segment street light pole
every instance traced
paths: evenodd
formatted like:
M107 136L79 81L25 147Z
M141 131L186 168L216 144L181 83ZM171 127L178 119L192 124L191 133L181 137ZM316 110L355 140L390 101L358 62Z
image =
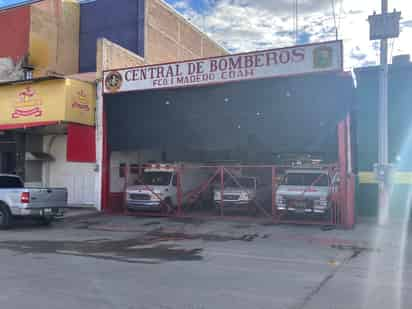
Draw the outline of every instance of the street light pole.
M380 60L379 89L379 120L378 124L379 128L379 143L378 158L380 166L388 166L388 38L384 38L380 40ZM387 209L389 200L388 191L388 185L386 181L379 184L379 206L380 210ZM388 12L388 0L382 0L381 3L382 15L386 15Z
M382 13L379 15L375 12L367 18L370 24L370 40L380 40L380 55L379 78L378 129L378 163L374 165L375 178L379 183L379 216L381 224L387 218L389 207L389 189L392 181L393 167L389 164L388 155L388 39L399 37L400 31L400 24L401 12L395 10L391 13L388 13L388 0L381 0Z

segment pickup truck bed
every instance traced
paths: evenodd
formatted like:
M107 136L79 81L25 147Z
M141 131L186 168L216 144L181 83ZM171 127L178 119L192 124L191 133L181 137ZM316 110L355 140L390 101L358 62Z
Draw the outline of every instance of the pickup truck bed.
M18 176L12 175L0 174L0 228L7 228L11 226L14 218L19 217L31 217L37 219L43 223L47 224L51 222L54 218L63 208L67 207L67 189L63 188L26 188L21 180Z

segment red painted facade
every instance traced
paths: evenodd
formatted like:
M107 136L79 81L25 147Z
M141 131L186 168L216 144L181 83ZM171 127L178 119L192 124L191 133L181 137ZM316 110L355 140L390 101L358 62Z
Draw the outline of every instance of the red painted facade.
M67 161L76 162L89 162L93 163L96 162L96 154L95 133L95 129L93 126L89 126L77 124L68 124L67 152Z
M29 45L30 23L30 7L28 6L7 10L0 12L0 58L5 57L11 57L16 62L24 56L28 54Z

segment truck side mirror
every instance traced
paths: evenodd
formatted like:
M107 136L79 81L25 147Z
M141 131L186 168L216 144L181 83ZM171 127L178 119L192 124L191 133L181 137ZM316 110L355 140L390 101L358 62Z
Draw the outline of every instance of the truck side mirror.
M336 185L340 184L341 180L340 175L336 175L333 180L333 185Z
M172 186L177 186L177 176L175 173L172 178Z

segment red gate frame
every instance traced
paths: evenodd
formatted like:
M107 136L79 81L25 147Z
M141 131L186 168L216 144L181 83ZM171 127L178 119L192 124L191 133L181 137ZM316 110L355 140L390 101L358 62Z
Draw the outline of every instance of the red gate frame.
M125 214L129 215L146 216L186 217L195 217L200 215L185 213L183 209L183 202L194 198L198 198L199 194L205 191L216 177L220 176L221 195L223 196L225 188L224 181L225 174L232 178L239 187L242 187L235 177L230 171L230 169L237 168L245 169L250 168L257 168L269 170L271 175L271 207L272 213L269 215L266 211L262 211L266 217L269 217L271 222L275 224L293 224L316 225L326 225L339 226L349 228L353 227L353 209L349 209L354 205L346 202L345 198L354 192L341 191L351 186L347 181L355 178L343 177L346 173L342 173L342 169L338 169L337 165L323 165L319 168L327 169L332 173L339 173L341 180L338 187L338 192L332 194L330 202L332 203L330 215L327 220L295 220L284 218L277 213L276 200L276 193L278 185L277 180L277 170L280 168L296 168L296 167L284 165L236 165L220 166L204 165L202 166L192 166L184 167L180 166L176 169L177 181L177 206L176 211L166 204L169 211L165 213L155 213L142 211L132 212L127 211L127 207L124 208ZM184 194L181 187L181 179L184 168L190 169L197 168L203 168L214 169L212 175L196 189ZM250 217L246 217L228 216L224 214L224 199L222 198L220 202L220 217L226 217L232 219L253 219ZM124 192L126 191L126 187L129 171L128 167L125 176L126 178ZM201 214L201 218L216 218L216 216L210 216ZM147 186L145 187L161 200L159 196ZM144 185L142 181L139 182Z
M348 165L348 156L351 156L350 131L351 120L349 115L342 121L338 125L338 150L339 160L338 164L339 168L341 181L338 194L333 197L336 211L332 212L331 224L341 226L348 229L353 227L355 223L355 210L354 195L355 177ZM110 187L109 189L110 169L110 155L107 142L107 114L104 100L102 100L102 127L103 131L102 160L101 199L102 211L110 213L114 211L109 207ZM275 223L293 223L297 224L303 222L298 222L282 221L276 212L276 166L270 165L272 172L272 218ZM179 206L176 215L183 216L182 207L181 207L183 199L181 189L178 189L178 202ZM224 189L223 176L224 171L221 169L221 187L223 193ZM178 188L181 188L180 177L181 171L178 171L177 182ZM324 224L324 222L313 222L310 224ZM102 98L104 97L102 92ZM223 198L221 203L223 204Z

